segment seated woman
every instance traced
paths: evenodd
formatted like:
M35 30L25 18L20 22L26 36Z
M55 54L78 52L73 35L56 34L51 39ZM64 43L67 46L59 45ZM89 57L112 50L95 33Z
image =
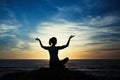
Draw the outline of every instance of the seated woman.
M54 37L50 38L49 43L50 46L43 46L40 39L38 38L34 39L38 41L39 41L41 47L44 49L49 51L50 59L49 64L50 68L64 68L65 67L64 64L70 59L66 58L60 61L58 57L58 50L64 49L65 48L69 46L70 40L70 39L75 36L71 35L68 40L67 44L62 46L55 46L57 43L57 39Z

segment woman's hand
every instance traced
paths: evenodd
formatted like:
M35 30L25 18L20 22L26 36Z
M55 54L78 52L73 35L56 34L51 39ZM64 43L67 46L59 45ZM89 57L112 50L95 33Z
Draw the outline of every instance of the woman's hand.
M39 41L41 40L37 37L37 38L34 39L38 41Z
M74 37L76 35L72 35L69 37L70 39Z

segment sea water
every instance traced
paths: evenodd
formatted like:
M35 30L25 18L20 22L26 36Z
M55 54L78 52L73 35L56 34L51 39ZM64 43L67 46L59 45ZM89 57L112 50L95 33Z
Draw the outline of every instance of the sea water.
M67 68L71 70L82 71L88 74L91 74L97 76L102 76L115 77L119 77L120 75L120 60L103 59L86 59L80 60L82 59L76 59L78 60L73 60L67 61L69 62L65 65L66 67ZM0 76L1 76L7 73L18 72L24 71L28 71L38 69L42 67L47 67L48 69L49 61L47 60L0 60Z

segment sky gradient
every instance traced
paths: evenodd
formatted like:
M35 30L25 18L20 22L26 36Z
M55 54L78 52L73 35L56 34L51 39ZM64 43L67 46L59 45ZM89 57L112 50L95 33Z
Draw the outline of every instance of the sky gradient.
M45 50L40 47L38 42L34 40L37 37L39 37L44 45L49 46L48 42L50 37L56 37L58 41L57 45L62 45L66 44L68 39L70 35L75 35L75 36L71 41L69 47L65 49L60 51L59 54L60 59L64 58L65 57L70 57L70 59L120 59L120 4L119 6L120 1L118 0L0 0L0 59L49 59L49 56L48 51Z

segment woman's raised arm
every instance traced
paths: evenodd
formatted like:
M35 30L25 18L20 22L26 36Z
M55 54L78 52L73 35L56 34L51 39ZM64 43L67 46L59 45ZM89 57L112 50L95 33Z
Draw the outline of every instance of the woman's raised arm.
M74 35L71 35L68 40L66 45L60 46L57 48L62 49L63 49L69 46L69 44L72 37L73 39Z
M39 38L35 38L35 40L39 41L41 47L47 50L48 50L49 47L45 46L44 47L40 39Z

